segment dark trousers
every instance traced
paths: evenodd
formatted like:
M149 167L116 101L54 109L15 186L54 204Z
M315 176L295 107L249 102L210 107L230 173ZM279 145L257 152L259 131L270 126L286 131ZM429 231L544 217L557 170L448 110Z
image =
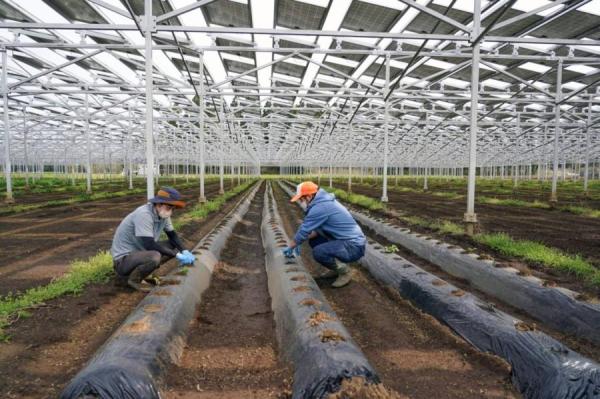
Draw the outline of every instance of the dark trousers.
M128 277L135 269L139 269L143 279L150 274L163 263L172 258L171 257L162 255L160 252L153 250L145 250L143 251L135 251L113 262L114 269L117 274L122 277ZM160 244L173 249L174 248L169 241L161 241Z
M326 268L334 270L336 265L335 260L337 259L345 263L355 262L364 256L365 249L365 245L363 242L362 244L354 240L339 240L329 239L319 234L318 236L308 241L312 249L314 259Z

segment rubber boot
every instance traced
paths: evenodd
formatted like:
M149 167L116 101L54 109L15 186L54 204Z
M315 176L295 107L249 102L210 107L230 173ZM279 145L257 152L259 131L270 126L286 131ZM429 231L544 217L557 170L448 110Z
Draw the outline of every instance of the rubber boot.
M125 288L123 287L128 287L128 277L126 276L122 276L118 274L116 274L114 282L115 286Z
M332 287L336 288L340 288L345 286L351 282L352 278L352 271L350 267L346 264L338 261L336 261L336 269L338 276L336 280L332 283Z
M144 292L150 292L151 288L142 285L142 279L143 279L141 274L139 268L135 268L129 276L127 283L129 286L139 291Z
M338 277L338 273L337 270L326 269L328 270L322 273L317 277L320 279L331 279L336 278Z

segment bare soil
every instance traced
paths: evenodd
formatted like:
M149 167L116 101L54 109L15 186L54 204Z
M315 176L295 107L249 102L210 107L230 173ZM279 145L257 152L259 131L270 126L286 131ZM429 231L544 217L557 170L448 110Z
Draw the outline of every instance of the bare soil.
M501 199L515 199L532 202L536 200L545 202L549 201L551 193L551 186L550 181L545 182L543 186L530 186L520 182L515 189L511 180L505 180L501 182L497 180L491 188L489 185L476 185L476 195L480 196L493 197ZM600 209L600 193L592 191L586 196L583 190L583 181L581 181L579 191L573 187L564 188L559 185L557 191L557 196L559 201L559 205L567 205L582 206ZM466 196L466 179L463 184L459 185L455 182L448 182L438 179L430 180L428 183L429 191L453 193ZM423 178L400 178L396 186L394 177L389 177L388 181L389 187L401 186L421 190L423 187ZM374 189L381 189L381 185L379 181Z
M379 373L385 386L411 398L431 398L435 397L452 398L513 398L520 397L509 382L510 367L499 358L477 351L433 318L423 313L393 292L383 288L361 269L355 269L353 283L340 289L331 288L330 281L319 281L323 293L366 356ZM279 187L275 185L276 198L286 231L290 236L298 225L302 215L298 208L289 204L287 197ZM303 245L302 259L315 275L324 270L314 262L309 247Z
M482 232L505 232L515 238L539 241L549 246L555 247L572 254L579 254L587 258L600 268L600 218L590 218L556 210L517 207L511 206L476 204L476 211ZM434 219L438 218L452 221L461 224L467 203L464 199L454 200L434 196L427 193L401 192L389 190L388 195L389 200L388 207L408 215L414 215ZM373 188L353 184L353 192L379 199L381 193ZM341 189L347 188L342 184L334 184Z
M38 308L31 310L32 316L13 323L6 331L12 338L9 343L0 343L0 398L56 398L69 381L84 365L142 299L144 294L115 286L113 282L88 286L81 295L62 297L44 304ZM194 244L210 231L238 201L239 196L229 200L220 212L213 213L200 223L186 226L182 233L189 244ZM175 260L162 265L157 274L164 275L177 266Z
M583 355L600 363L600 346L581 338L559 332L539 321L534 319L524 312L502 302L498 299L491 296L475 288L467 281L453 276L445 272L435 265L424 260L403 247L401 245L396 253L400 256L408 260L423 269L441 278L433 282L434 285L441 285L449 283L459 288L462 293L469 292L477 296L483 300L493 304L495 308L499 309L520 319L527 325L532 326L565 344L573 350ZM370 237L375 238L376 242L382 245L388 245L393 244L383 237L367 229L365 231Z
M0 259L0 296L25 290L29 288L47 283L67 271L70 263L76 259L85 259L101 250L110 248L114 232L122 219L131 211L145 202L145 194L116 198L77 205L43 209L4 217L0 217L0 239L2 243L2 255ZM193 204L197 199L197 189L184 189L181 194L188 203ZM214 183L206 187L207 196L217 195L218 184Z
M235 228L221 256L221 260L215 269L210 287L203 296L195 319L188 335L188 340L180 364L172 367L167 374L166 398L221 398L225 399L248 398L289 398L292 371L279 361L264 260L264 253L260 237L260 225L262 217L263 190L259 190L246 216Z

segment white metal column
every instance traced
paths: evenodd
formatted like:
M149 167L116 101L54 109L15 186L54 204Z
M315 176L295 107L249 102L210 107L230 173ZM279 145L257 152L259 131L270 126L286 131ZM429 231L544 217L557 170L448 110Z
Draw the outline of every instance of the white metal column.
M388 202L387 187L387 177L389 141L389 133L388 129L389 117L389 99L387 99L390 88L390 54L386 52L385 67L385 84L383 94L385 100L384 109L384 141L383 172L382 193L381 202Z
M85 89L84 106L85 125L86 139L86 149L87 153L86 160L86 193L90 194L92 191L92 185L91 187L92 178L91 145L91 135L89 123L89 95L88 93L89 89L86 85Z
M584 192L587 196L588 192L589 168L590 148L591 142L590 144L591 138L591 130L590 126L592 121L592 102L590 97L590 101L588 104L588 117L586 129L586 144L585 157L584 180Z
M468 186L467 195L467 210L464 216L464 220L467 224L467 233L472 234L474 225L477 223L477 216L474 209L475 199L476 170L477 148L478 118L479 80L480 43L478 42L473 45L472 53L471 88L471 103L469 153ZM474 0L473 26L471 34L471 40L476 39L480 34L481 0Z
M145 32L145 61L146 117L145 130L146 152L146 171L147 199L154 197L154 169L155 165L154 152L153 123L153 68L152 45L152 30L155 23L155 18L152 14L152 0L145 0L145 21L144 26Z
M552 187L551 191L551 195L550 202L557 202L557 191L558 169L558 144L560 132L560 108L559 104L558 104L562 97L562 69L563 63L562 59L559 59L557 67L556 98L555 96L555 120L554 143L553 166Z
M23 124L24 150L25 182L25 186L29 189L29 178L30 180L29 172L29 168L28 145L28 134L27 121L26 106L23 109Z
M6 194L5 201L9 204L14 202L12 187L12 167L10 157L10 135L9 128L8 105L8 95L7 72L7 66L8 60L7 55L7 51L5 47L1 47L0 52L2 52L2 74L1 78L2 82L3 102L4 141L4 153L5 163L4 168L6 183Z
M199 52L199 72L200 80L199 84L200 88L199 107L199 128L200 152L199 156L200 166L200 191L199 202L202 203L206 202L205 191L205 146L204 129L205 127L204 116L204 65L203 52Z
M133 175L132 164L133 166L132 157L132 121L133 117L132 108L130 104L128 108L129 119L128 123L127 146L127 159L128 167L127 165L128 175L128 188L133 190Z

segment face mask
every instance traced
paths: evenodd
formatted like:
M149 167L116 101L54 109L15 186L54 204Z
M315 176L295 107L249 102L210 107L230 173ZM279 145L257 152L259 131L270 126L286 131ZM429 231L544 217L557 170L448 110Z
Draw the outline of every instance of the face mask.
M162 207L161 207L159 208L158 209L158 214L161 219L166 219L171 217L172 213L172 209L168 209L168 210Z
M306 210L307 206L308 208L309 202L309 201L303 198L304 199L300 199L299 201L301 208Z

